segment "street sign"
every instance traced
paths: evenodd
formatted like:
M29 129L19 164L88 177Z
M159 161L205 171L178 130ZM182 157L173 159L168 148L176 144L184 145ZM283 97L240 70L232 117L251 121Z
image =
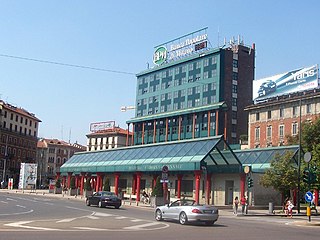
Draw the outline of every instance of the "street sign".
M162 168L162 172L164 173L168 173L169 169L168 170L168 166L164 165Z
M168 178L168 173L163 172L162 174L162 178L160 179L164 180L167 180Z
M310 161L312 157L311 152L306 152L304 155L304 160L306 163L310 162Z
M309 191L305 194L305 198L306 202L312 202L313 198L313 194Z

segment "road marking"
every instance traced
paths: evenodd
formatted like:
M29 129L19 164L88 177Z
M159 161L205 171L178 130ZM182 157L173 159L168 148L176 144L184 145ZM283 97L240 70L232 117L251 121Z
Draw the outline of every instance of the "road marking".
M105 217L116 216L116 215L104 213L98 212L94 212L93 215L98 216Z
M9 201L13 201L17 202L17 200L9 198L6 199Z
M64 223L71 222L77 219L78 218L71 218L67 219L63 219L55 222L58 223Z
M91 216L87 216L87 218L95 220L96 219L101 219L99 217Z
M104 231L108 229L105 229L93 228L87 227L75 227L73 228L83 230L98 231Z
M8 204L8 202L2 201L0 201L2 203Z
M115 217L115 219L119 220L128 218L129 217L121 216L117 216L119 217Z
M6 224L4 224L5 226L16 227L30 229L38 230L51 231L58 231L61 229L47 228L39 227L27 226L23 225L26 224L31 223L34 221L19 221L21 222L17 222Z
M31 210L25 212L15 213L4 214L0 214L0 216L16 215L27 214L28 213L32 213L34 210L31 209Z
M144 221L146 220L138 219L133 219L130 221L135 222L139 222Z
M23 208L27 208L25 206L19 205L15 205L18 207Z
M128 227L124 227L123 229L130 230L141 230L146 227L157 225L160 223L157 222L151 222L149 223L138 225Z

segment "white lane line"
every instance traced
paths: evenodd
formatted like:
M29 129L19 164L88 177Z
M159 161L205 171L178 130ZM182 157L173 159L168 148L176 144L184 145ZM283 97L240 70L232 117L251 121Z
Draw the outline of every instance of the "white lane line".
M6 226L22 228L29 229L39 230L52 231L58 231L61 229L47 228L39 227L27 226L23 225L26 224L33 222L34 221L19 221L21 222L16 222L7 224L3 224Z
M72 228L83 230L98 231L106 231L106 229L93 228L87 227L74 227Z
M124 227L123 229L132 230L140 230L146 227L157 225L160 223L157 222L153 222L149 223L138 225L128 227Z
M31 209L31 210L24 212L15 213L5 214L0 214L0 216L4 216L15 215L20 215L30 213L32 213L34 210Z
M122 216L118 216L120 217L115 217L115 219L119 220L123 219L127 219L129 217Z
M71 218L67 219L63 219L55 222L58 223L64 223L71 222L77 219L78 218Z
M0 201L2 203L8 204L8 202L4 201Z
M146 220L138 219L132 219L131 222L139 222L144 221Z
M91 216L87 216L87 218L95 220L96 219L101 219L99 217Z
M17 200L15 199L7 198L8 201L13 201L17 202Z
M98 216L105 217L116 216L116 215L104 213L99 212L95 212L94 214L93 212L93 215Z
M15 205L18 207L23 208L27 208L25 206L19 205Z

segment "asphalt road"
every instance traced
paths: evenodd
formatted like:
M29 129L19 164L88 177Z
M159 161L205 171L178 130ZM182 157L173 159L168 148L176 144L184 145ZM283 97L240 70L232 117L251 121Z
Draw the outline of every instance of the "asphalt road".
M0 240L17 240L21 239L26 240L49 240L58 239L69 240L96 239L137 240L152 239L157 240L170 239L183 240L210 239L273 239L308 240L320 238L320 226L309 226L300 219L290 219L282 217L269 216L235 216L221 212L219 220L212 226L205 226L201 224L183 226L174 221L168 222L158 222L154 220L152 208L136 207L125 205L119 209L90 207L85 206L84 201L74 200L69 200L65 198L52 198L40 195L24 194L8 194L0 191Z

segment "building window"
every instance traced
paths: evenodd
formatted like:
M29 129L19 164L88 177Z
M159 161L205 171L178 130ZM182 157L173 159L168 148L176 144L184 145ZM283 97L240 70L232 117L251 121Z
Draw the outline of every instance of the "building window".
M279 109L280 118L283 118L284 116L284 109L282 108Z
M268 111L267 114L267 118L270 119L271 119L271 111Z
M270 140L272 136L272 126L267 126L267 139Z
M256 121L259 121L260 119L260 113L256 113Z
M237 93L237 85L232 85L232 93Z
M193 69L193 63L189 64L189 71L192 71Z
M236 72L232 72L232 80L238 80L238 73Z
M284 125L280 125L279 128L279 138L283 138L284 136Z
M292 135L294 136L298 134L298 123L294 122L296 123L292 123Z
M232 106L237 106L237 99L236 98L232 98Z
M260 127L256 127L255 130L255 141L260 141Z
M296 116L297 114L297 106L293 106L292 110L293 116Z
M233 60L233 66L234 68L238 68L238 60L234 59Z
M311 112L311 104L307 104L306 106L306 110L307 114L310 114Z
M203 62L204 67L208 66L209 64L209 59L207 58L208 59L204 59Z

